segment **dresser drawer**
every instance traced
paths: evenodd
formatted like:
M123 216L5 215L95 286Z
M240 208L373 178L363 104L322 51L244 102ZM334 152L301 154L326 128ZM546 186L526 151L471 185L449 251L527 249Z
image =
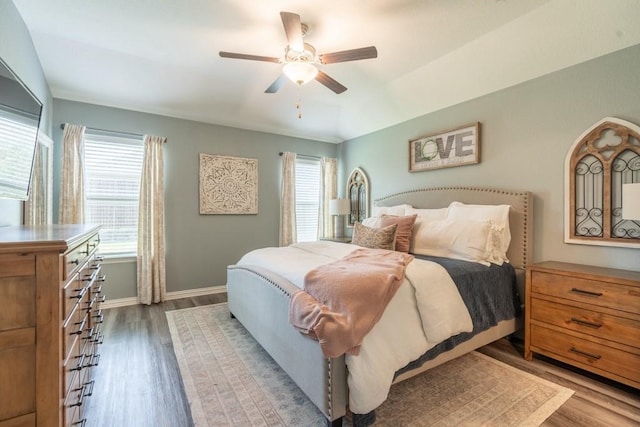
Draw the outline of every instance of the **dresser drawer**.
M610 315L594 311L534 298L531 305L531 320L542 322L578 332L636 347L640 347L640 322L625 318Z
M95 234L95 235L91 237L88 241L88 248L90 253L94 252L98 247L100 243L100 238L99 234Z
M63 261L65 274L63 279L70 277L73 273L83 267L90 253L89 248L88 242L84 242L65 254L63 257Z
M531 346L533 350L570 363L578 367L603 375L610 373L622 378L630 380L636 383L640 383L640 355L613 348L536 325L531 324Z
M614 283L610 283L578 277L573 277L536 271L532 271L531 292L591 304L602 307L634 313L638 313L638 307L640 307L640 294L637 287L627 286Z
M63 326L63 357L64 355L63 361L67 360L75 341L82 341L82 337L85 336L89 328L89 320L87 311L83 309L81 304L78 304L73 311Z
M87 376L81 373L77 375L77 380L67 394L64 400L64 414L65 420L64 425L69 427L74 426L83 426L84 424L83 419L85 410L86 400L92 395L94 382L85 380Z

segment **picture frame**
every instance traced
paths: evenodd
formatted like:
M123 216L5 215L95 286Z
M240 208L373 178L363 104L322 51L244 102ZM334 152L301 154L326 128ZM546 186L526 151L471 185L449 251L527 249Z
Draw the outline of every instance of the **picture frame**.
M414 172L480 163L480 122L471 124L414 139L409 141L409 171Z
M258 159L224 156L199 153L199 211L200 215L215 214L258 214Z

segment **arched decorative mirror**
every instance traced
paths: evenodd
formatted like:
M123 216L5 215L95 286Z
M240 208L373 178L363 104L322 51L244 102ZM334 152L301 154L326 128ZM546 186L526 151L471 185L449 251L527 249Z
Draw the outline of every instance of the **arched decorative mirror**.
M623 186L640 183L640 127L632 123L612 117L607 117L590 127L574 142L565 159L565 186L567 197L565 201L565 242L571 243L640 248L640 217L630 209L634 199L630 192L625 201Z
M369 216L369 186L367 177L363 170L359 168L355 168L349 176L346 189L346 194L350 201L350 213L349 211L347 226L352 228L356 222L360 222Z

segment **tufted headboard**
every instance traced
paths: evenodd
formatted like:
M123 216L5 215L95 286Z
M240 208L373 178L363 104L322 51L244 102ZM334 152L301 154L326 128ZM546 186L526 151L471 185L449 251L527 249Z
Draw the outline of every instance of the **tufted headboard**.
M407 191L383 197L374 201L374 206L392 206L405 203L417 208L447 208L451 202L456 201L468 204L503 205L510 205L509 222L511 237L511 241L507 254L510 262L515 268L521 297L524 296L524 272L527 265L531 263L532 251L532 222L533 202L532 193L525 191L518 191L490 188L466 187L435 187Z

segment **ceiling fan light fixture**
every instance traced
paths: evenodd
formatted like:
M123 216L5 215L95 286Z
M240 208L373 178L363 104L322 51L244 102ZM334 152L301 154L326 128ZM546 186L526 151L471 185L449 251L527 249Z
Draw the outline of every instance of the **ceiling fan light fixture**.
M310 63L306 62L297 61L287 63L283 68L283 72L290 80L299 85L303 85L316 78L318 70L315 66Z

